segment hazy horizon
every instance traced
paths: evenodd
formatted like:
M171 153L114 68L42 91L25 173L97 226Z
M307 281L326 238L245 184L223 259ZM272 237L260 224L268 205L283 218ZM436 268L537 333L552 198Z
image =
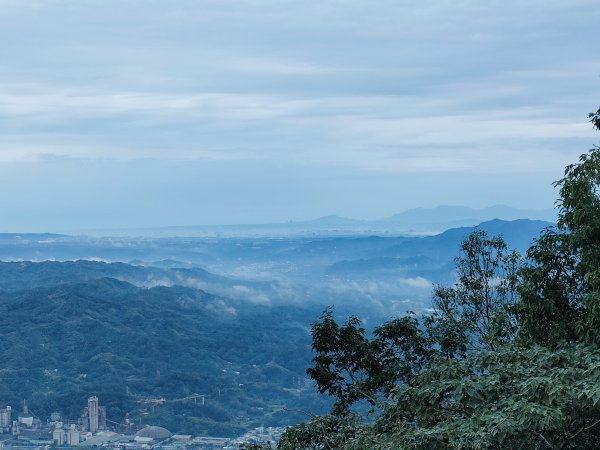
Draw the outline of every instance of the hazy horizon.
M39 228L14 230L0 230L0 234L61 234L74 236L119 237L160 237L201 237L249 237L253 236L262 237L306 236L310 235L335 236L370 234L405 236L431 235L440 233L450 228L467 227L494 220L511 221L521 219L550 222L555 222L557 210L553 208L539 209L521 209L502 204L498 204L480 208L472 208L462 205L440 205L430 208L417 207L405 210L383 217L375 217L359 219L331 214L323 216L276 222L232 223L194 223L175 225L128 227L83 228L79 229L72 228L52 229Z

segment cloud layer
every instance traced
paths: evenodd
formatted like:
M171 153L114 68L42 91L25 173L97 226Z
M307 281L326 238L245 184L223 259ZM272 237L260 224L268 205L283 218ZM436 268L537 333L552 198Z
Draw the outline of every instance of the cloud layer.
M181 175L173 177L193 191L214 190L223 204L236 203L219 182L182 181L188 164L222 168L218 179L237 176L243 163L264 184L278 175L262 173L273 166L291 181L287 202L299 205L292 218L272 193L282 188L270 183L258 189L264 196L254 204L266 221L338 213L355 216L392 213L406 207L444 203L484 204L484 198L461 198L465 190L457 189L436 199L431 193L398 202L399 190L410 185L397 183L372 204L346 208L344 196L358 196L361 189L376 193L377 180L398 177L438 180L429 188L443 192L466 176L490 179L489 198L503 179L516 182L522 191L532 180L547 185L595 141L585 113L596 108L600 66L593 58L600 12L594 0L523 1L399 1L325 0L314 4L291 0L203 1L32 0L28 2L0 0L0 56L4 63L0 75L0 171L16 182L32 184L37 190L49 185L53 196L69 198L70 204L84 201L59 185L74 171L87 171L90 179L119 177L120 189L129 190L134 178L151 193L157 181L164 187L163 200L177 202L180 187L170 191L164 176L149 178L152 161L163 162ZM0 194L0 206L14 214L40 204L14 190ZM524 200L508 191L499 201L526 207L547 207L553 199L550 189ZM132 210L130 217L119 215L114 226L139 226L152 219L142 217L132 198L122 204L113 196L116 210ZM310 189L302 184L308 175L331 198L310 209ZM92 186L83 185L91 207L101 207L110 200ZM363 181L353 190L345 187L332 191L327 181L334 176ZM242 218L206 202L215 222L237 221ZM171 224L199 223L203 216L175 213ZM137 200L150 204L156 199L139 194ZM152 225L168 222L154 218Z

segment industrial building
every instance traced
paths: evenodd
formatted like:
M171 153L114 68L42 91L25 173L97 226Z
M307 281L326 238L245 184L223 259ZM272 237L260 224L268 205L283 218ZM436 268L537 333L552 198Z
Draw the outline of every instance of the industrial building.
M0 411L0 432L5 433L6 433L10 432L10 428L12 424L12 411L11 406L7 405L5 408L1 408Z
M88 428L91 433L97 433L99 424L98 398L95 396L88 398L88 410L89 428Z

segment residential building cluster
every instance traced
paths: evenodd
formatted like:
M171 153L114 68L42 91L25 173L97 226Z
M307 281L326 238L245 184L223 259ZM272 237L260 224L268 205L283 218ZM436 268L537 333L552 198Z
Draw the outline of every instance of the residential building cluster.
M133 422L127 421L131 433L123 434L110 430L107 426L106 408L100 405L98 397L93 396L88 399L87 405L78 419L64 421L60 413L55 412L44 422L32 412L24 400L21 412L17 413L8 405L0 408L0 450L47 450L51 447L101 447L114 450L149 450L153 449L176 450L205 449L239 449L243 444L258 443L268 443L275 446L285 428L261 427L252 430L237 438L209 437L193 437L189 435L173 434L161 426L146 426L133 433Z
M228 442L224 449L238 449L241 445L248 444L269 444L274 448L276 445L285 429L284 427L266 427L262 426L249 431L243 435Z

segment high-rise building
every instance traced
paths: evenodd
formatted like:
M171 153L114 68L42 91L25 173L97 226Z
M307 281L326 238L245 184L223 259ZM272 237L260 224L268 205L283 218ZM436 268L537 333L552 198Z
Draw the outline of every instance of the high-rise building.
M75 424L71 424L67 434L67 444L71 446L79 445L80 437L79 431L76 428Z
M65 444L67 440L67 435L64 430L62 422L55 422L55 428L53 431L53 440L55 444L59 446Z
M3 431L11 426L12 422L11 415L11 408L12 407L8 406L6 408L0 409L0 427Z
M98 426L100 430L105 430L107 429L106 420L106 406L100 406L98 407L99 415L99 422Z
M88 408L89 430L91 433L95 433L98 431L99 423L99 409L98 398L95 396L93 396L88 399Z

